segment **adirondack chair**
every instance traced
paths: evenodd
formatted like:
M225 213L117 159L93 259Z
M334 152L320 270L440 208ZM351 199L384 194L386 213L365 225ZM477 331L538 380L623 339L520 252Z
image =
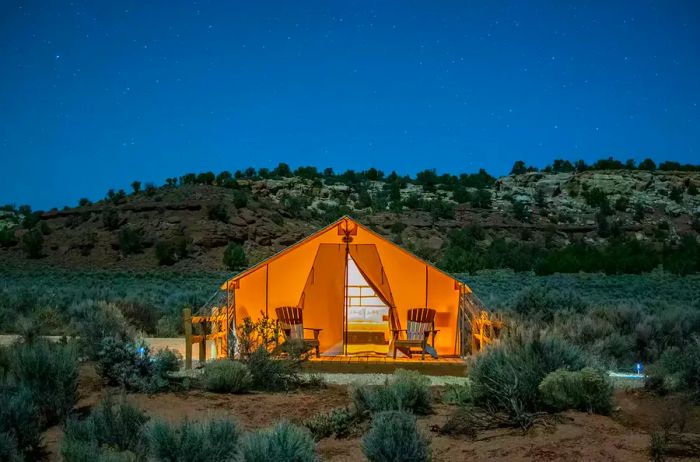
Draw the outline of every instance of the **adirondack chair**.
M421 359L424 360L426 351L435 358L437 358L437 354L434 348L435 337L438 331L434 329L434 320L436 312L434 309L426 308L414 308L408 310L407 325L407 329L393 329L394 348L393 353L393 358L396 359L397 349L399 349L411 358L411 348L420 348L421 352ZM428 343L429 337L431 337L430 346Z
M283 307L277 307L275 310L280 327L285 337L285 340L296 339L302 340L316 350L316 357L320 357L319 346L319 335L322 329L312 328L307 328L303 326L303 308L292 306L285 306ZM309 330L313 331L313 339L304 338L304 330Z

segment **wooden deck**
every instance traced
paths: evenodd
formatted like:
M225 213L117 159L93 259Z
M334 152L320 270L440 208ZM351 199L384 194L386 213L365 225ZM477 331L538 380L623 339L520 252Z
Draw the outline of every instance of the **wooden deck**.
M317 358L313 358L304 365L305 370L312 372L339 373L391 373L397 369L416 370L426 375L443 376L462 376L466 375L467 366L465 361L458 357L443 357L436 359L427 356L425 360L420 360L420 355L413 355L413 358L393 358L380 355L365 356L361 355L351 355L347 356L340 355Z

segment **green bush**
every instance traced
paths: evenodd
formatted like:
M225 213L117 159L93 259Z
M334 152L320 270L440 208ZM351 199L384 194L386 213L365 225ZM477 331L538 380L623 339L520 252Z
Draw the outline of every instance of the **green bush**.
M238 445L240 434L238 427L232 420L214 420L206 422L196 423L186 420L176 427L159 421L150 430L151 452L154 461L161 462L191 462L234 461L239 453Z
M450 384L446 385L443 397L443 403L462 406L471 403L472 399L471 382L466 382L461 384Z
M0 460L11 460L11 455L15 453L28 460L40 460L45 456L45 452L41 430L39 413L31 392L25 387L21 387L15 391L5 390L0 391L0 435L4 435L7 441L0 441ZM3 458L3 451L6 455L7 459ZM5 449L1 448L5 444Z
M309 432L288 422L281 422L270 429L257 431L247 435L241 441L241 462L265 462L269 461L284 462L313 462L319 460L312 437Z
M11 247L17 244L17 240L15 236L15 227L7 227L5 228L0 228L0 247L6 248Z
M243 393L248 391L252 384L252 377L248 368L245 364L227 359L223 359L207 363L204 368L202 379L207 390L220 393Z
M228 244L228 245L224 252L223 258L223 262L225 267L233 271L238 270L245 268L248 264L244 249L240 244L233 242Z
M220 202L213 204L209 205L207 209L207 213L209 220L215 221L219 221L224 223L228 223L229 217L229 213L227 208L225 204Z
M252 388L260 390L277 391L288 390L301 384L302 381L298 375L299 369L299 363L293 360L276 358L262 345L249 355L246 362L252 378Z
M354 431L362 419L357 413L347 408L334 408L330 413L319 414L311 418L304 421L304 425L311 433L316 441L333 435L337 438L344 438L350 436Z
M30 392L45 425L50 425L63 421L72 410L77 398L78 369L76 355L72 347L59 344L54 344L42 339L38 339L31 343L18 345L14 352L13 358L12 373L16 381Z
M245 192L239 190L235 190L233 193L233 203L236 208L239 209L246 207L248 203L248 197Z
M182 359L179 353L167 349L161 350L153 357L147 344L135 342L129 339L112 337L105 337L100 344L97 356L97 371L110 385L117 385L130 390L155 392L169 388L171 384L167 374L179 369Z
M544 404L555 411L560 411L571 409L602 414L609 414L613 408L612 394L613 390L611 382L605 373L588 367L578 371L572 371L561 369L550 373L543 379L538 388Z
M586 366L585 358L578 348L562 340L552 337L517 335L506 339L501 344L488 348L476 357L470 369L469 377L472 383L473 399L475 405L492 408L506 413L513 417L519 418L523 413L538 411L543 407L538 389L540 383L546 375L558 369L565 368L572 370L579 370Z
M118 229L121 223L121 219L116 209L108 207L103 210L102 214L102 218L103 226L107 229L112 231Z
M153 373L159 377L166 377L168 374L179 371L182 366L182 356L178 351L169 349L170 348L159 349L153 357Z
M100 345L103 339L109 336L121 339L127 339L134 335L133 329L115 304L102 301L82 300L71 305L69 309L69 315L72 321L72 329L78 336L78 343L81 353L91 359L96 360L99 350L95 345Z
M186 238L182 236L171 239L157 242L155 249L156 258L160 266L169 266L174 264L178 261L187 257L188 255L188 243Z
M61 449L61 454L65 462L81 462L109 450L128 453L141 459L146 456L148 448L147 443L143 437L143 431L148 420L148 416L136 408L124 402L115 405L109 396L83 421L70 420L67 425Z
M143 250L144 245L143 240L143 231L126 227L120 230L118 238L119 242L119 248L124 255L129 255L139 253Z
M22 242L23 248L25 252L28 257L34 259L39 258L43 256L43 233L37 228L33 228L25 233L22 237Z
M4 432L0 432L0 460L4 462L23 462L24 458L20 454L17 448L17 444L14 437L9 434Z
M417 430L415 416L401 411L387 411L378 414L373 418L372 425L369 431L362 440L362 449L364 454L370 462L410 462L429 461L431 457L430 450L430 442Z
M429 379L417 372L398 369L382 386L371 386L365 385L357 387L352 390L352 398L358 413L374 413L391 410L402 410L423 415L430 413L432 409L432 400Z

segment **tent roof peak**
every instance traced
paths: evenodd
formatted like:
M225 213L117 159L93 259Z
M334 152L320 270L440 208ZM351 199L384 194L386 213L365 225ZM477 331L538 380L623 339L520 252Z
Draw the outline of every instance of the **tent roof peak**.
M292 251L303 244L328 231L345 221L351 222L359 228L385 241L391 245L397 248L409 256L418 260L444 274L461 285L465 285L463 282L409 251L367 227L352 217L346 214L342 216L333 222L303 238L295 243L279 251L256 264L244 270L232 277L222 284L221 289L225 290L229 287L229 283L240 279L262 267L274 260Z

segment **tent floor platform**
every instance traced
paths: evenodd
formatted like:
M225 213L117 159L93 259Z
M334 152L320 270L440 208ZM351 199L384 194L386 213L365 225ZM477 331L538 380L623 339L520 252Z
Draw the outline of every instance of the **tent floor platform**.
M375 355L343 355L312 358L304 364L304 370L311 372L338 373L355 373L359 374L370 373L391 373L398 369L415 370L425 375L442 376L466 376L467 364L461 357L442 357L435 359L428 356L422 361L419 354L409 358L400 358L394 359L390 357Z

